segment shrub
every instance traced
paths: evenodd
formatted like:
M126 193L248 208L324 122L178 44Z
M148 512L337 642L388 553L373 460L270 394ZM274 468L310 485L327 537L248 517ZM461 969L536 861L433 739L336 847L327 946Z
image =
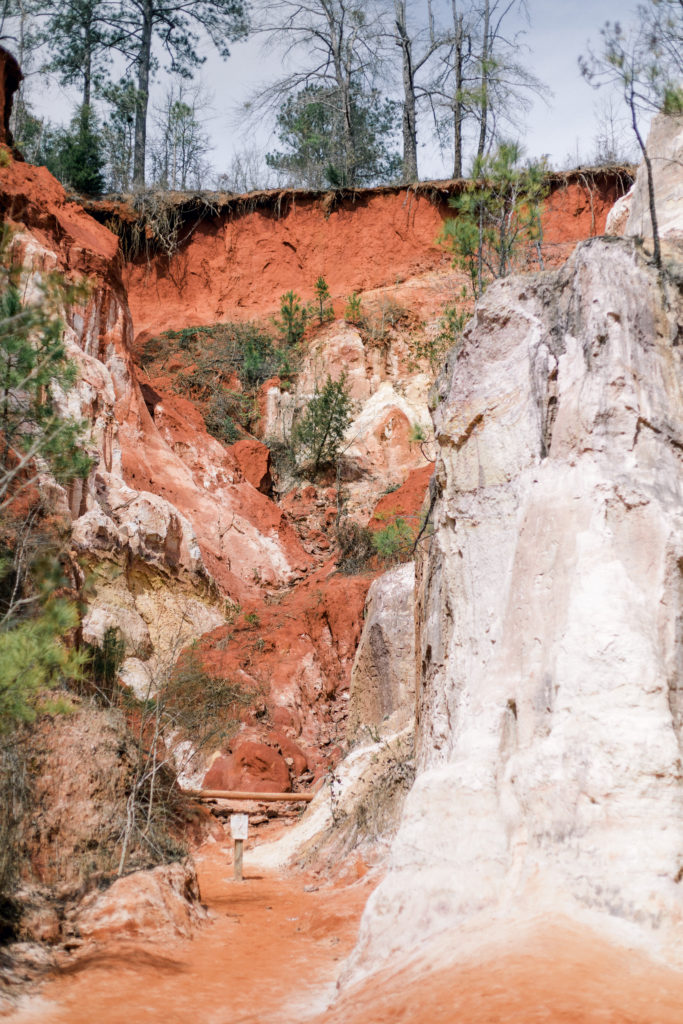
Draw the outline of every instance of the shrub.
M326 321L332 319L334 315L329 288L323 276L319 276L315 283L314 288L316 297L318 318L321 325Z
M362 307L362 300L358 293L355 291L348 297L344 315L347 321L353 323L361 323L363 320L361 305Z
M407 519L399 516L382 529L376 532L373 537L373 543L376 554L385 562L391 564L407 560L412 557L415 533L413 528Z
M346 574L351 574L363 571L375 554L374 537L372 531L354 521L345 518L339 522L336 532L336 539L339 551L339 558L337 564L340 571Z
M147 344L143 358L147 365L158 356L168 357L170 344L177 342L184 350L197 349L194 361L176 375L173 385L174 392L190 397L201 406L208 431L223 443L232 444L242 436L241 429L249 429L256 412L255 396L260 385L271 376L293 373L294 358L292 354L276 347L270 334L258 323L227 323L167 332L158 339L153 339ZM240 386L235 390L236 378Z
M281 295L280 308L280 318L273 320L282 340L286 347L293 347L299 344L303 337L308 316L307 311L298 295L291 290Z
M235 403L231 394L222 391L212 396L204 416L206 427L209 433L223 443L229 445L239 441L242 434L234 419Z
M439 321L436 333L428 335L423 332L412 335L409 342L414 363L411 368L415 368L418 361L424 360L429 362L431 370L435 374L441 369L447 354L453 347L461 345L463 331L470 319L472 314L458 308L457 304L453 303L446 306Z
M119 876L124 872L132 852L138 847L146 847L161 861L183 855L182 849L168 844L168 825L177 813L178 791L175 782L177 772L190 766L198 753L211 749L238 727L241 709L249 705L254 697L238 684L206 672L195 650L191 648L181 653L175 664L172 652L166 664L159 663L150 678L149 699L138 703L134 761L128 787L127 810L118 868ZM185 765L178 757L178 739L189 739Z
M367 330L369 339L376 344L384 344L389 340L390 332L400 325L406 325L415 319L408 309L391 296L384 296L381 302L379 313L363 319L363 325Z
M344 434L351 420L351 401L344 373L339 381L334 382L328 374L323 390L315 392L304 413L293 428L293 442L298 463L310 463L312 475L315 476L323 466L331 464L338 459Z
M86 672L94 684L97 693L108 703L112 703L117 687L119 671L125 656L125 643L120 631L115 627L108 627L105 631L101 645L86 645L87 661Z
M272 469L276 477L279 482L296 477L296 460L293 446L291 442L279 438L267 437L264 442L269 449L271 456L271 463Z

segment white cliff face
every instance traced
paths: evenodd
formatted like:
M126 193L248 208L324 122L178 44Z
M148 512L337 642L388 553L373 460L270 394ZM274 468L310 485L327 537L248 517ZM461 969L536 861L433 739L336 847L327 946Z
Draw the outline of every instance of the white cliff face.
M373 582L369 590L365 605L364 626L351 673L348 732L351 739L365 726L377 729L384 726L391 731L414 720L415 688L414 562L392 568Z
M421 942L441 934L444 947L455 953L465 931L542 913L572 913L671 958L679 957L683 932L683 365L683 312L678 281L657 275L631 241L596 239L582 245L561 271L497 282L481 301L435 416L439 450L433 539L418 568L418 778L407 800L388 875L368 903L350 973L357 976L376 969L394 952L415 952Z
M670 117L659 115L653 120L647 143L647 147L651 160L656 198L656 214L661 240L683 240L683 175L680 170L683 159L683 117ZM630 197L628 219L622 233L628 236L652 237L652 227L649 207L648 188L646 169L643 163L639 169Z

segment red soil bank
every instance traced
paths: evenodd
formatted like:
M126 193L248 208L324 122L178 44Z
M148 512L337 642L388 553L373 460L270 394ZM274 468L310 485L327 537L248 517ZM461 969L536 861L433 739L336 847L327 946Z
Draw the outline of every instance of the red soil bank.
M214 763L204 781L206 787L283 790L289 788L286 774L281 781L274 775L285 762L270 754L257 765L252 748L242 750L244 742L262 741L292 761L291 772L293 779L308 766L317 777L339 757L338 736L346 716L346 700L352 664L363 623L363 606L373 573L345 576L335 572L331 562L279 596L276 604L261 602L241 614L233 624L219 628L203 636L195 651L207 672L216 677L232 679L262 695L263 706L245 714L245 729L239 733L221 760ZM269 784L259 785L267 775ZM236 774L242 779L238 787Z
M452 214L447 195L458 187L453 183L442 183L429 192L396 187L364 190L344 196L331 211L328 196L302 192L288 193L252 208L226 205L200 222L170 261L162 255L129 263L124 272L136 336L144 336L164 330L274 312L282 292L293 288L307 300L313 299L313 283L320 274L325 276L340 312L349 293L383 287L449 263L449 255L436 241L445 219ZM623 175L602 173L590 179L576 171L552 182L543 220L545 254L550 263L565 258L575 243L603 231L607 214L626 183Z
M423 467L412 471L408 476L403 485L396 490L382 496L376 506L368 525L371 530L379 530L385 528L388 523L399 517L415 517L420 513L434 468L431 463Z

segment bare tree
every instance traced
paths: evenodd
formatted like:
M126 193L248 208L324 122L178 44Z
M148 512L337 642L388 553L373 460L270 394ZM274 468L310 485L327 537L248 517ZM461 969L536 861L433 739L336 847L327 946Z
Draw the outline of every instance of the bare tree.
M513 128L518 131L519 114L529 108L532 94L542 95L549 92L520 58L522 30L509 31L514 15L526 14L525 0L451 0L450 23L435 77L430 86L431 104L436 113L446 113L447 123L451 126L454 156L453 177L462 177L463 170L466 127L471 123L476 137L475 157L480 160L491 151L492 145Z
M151 149L153 180L155 184L165 189L186 189L190 187L201 188L208 172L208 166L205 158L211 147L209 137L202 123L202 113L209 107L210 99L199 83L191 85L179 79L167 88L162 103L156 107L155 120L156 134Z
M354 115L354 101L359 91L371 86L379 68L376 39L379 28L379 13L374 3L362 3L358 0L259 0L255 6L253 32L263 35L268 51L279 51L284 64L293 61L296 67L258 91L247 104L247 112L278 110L287 98L308 87L325 90L332 110L335 136L341 140L343 153L342 184L355 184L358 156L357 120Z
M602 102L596 105L596 133L594 137L594 152L589 161L595 165L616 164L625 164L630 163L637 159L634 151L636 144L628 133L630 126L628 119L624 117L622 109L614 96L609 95L602 98ZM576 160L576 167L582 161Z
M214 676L205 670L198 655L188 643L194 632L192 609L188 605L181 613L174 635L164 651L159 651L146 665L146 683L138 694L139 703L135 733L135 751L124 820L121 824L118 875L124 874L131 850L136 846L146 847L157 856L165 825L173 815L173 805L177 800L176 779L192 770L206 753L217 746L238 728L241 710L249 706L255 695L233 681Z
M637 8L636 20L627 31L620 24L607 22L601 30L602 51L596 55L589 47L588 55L578 58L581 72L590 84L597 88L608 86L619 89L630 113L631 126L642 154L646 170L654 252L653 257L656 266L661 266L661 252L657 219L652 163L641 128L641 118L645 115L660 111L679 114L683 112L683 89L680 84L683 73L683 0L648 0Z
M416 181L418 177L417 150L417 116L418 100L425 94L419 80L421 74L442 44L442 40L437 36L431 0L426 0L423 23L414 25L409 22L407 0L392 0L390 11L393 22L388 33L390 39L401 52L401 77L403 97L402 133L403 137L403 178L408 181Z
M247 30L245 6L242 0L123 0L114 21L116 31L112 44L125 55L136 76L134 163L133 181L136 188L144 187L147 143L147 125L150 82L160 63L153 49L156 42L168 57L170 70L184 77L191 77L191 71L205 61L199 52L200 32L209 37L222 57L228 58L229 52L228 43L244 36Z
M252 144L241 148L232 158L225 171L218 175L216 179L216 187L220 190L224 190L237 193L244 193L269 187L268 183L270 170L266 164L265 155L261 149Z
M474 51L474 27L472 10L464 9L460 0L451 0L450 10L451 24L445 32L446 44L441 50L437 72L429 87L429 99L438 126L447 126L452 139L453 149L453 178L461 178L463 173L464 145L463 133L466 121L474 115L475 106L476 61Z

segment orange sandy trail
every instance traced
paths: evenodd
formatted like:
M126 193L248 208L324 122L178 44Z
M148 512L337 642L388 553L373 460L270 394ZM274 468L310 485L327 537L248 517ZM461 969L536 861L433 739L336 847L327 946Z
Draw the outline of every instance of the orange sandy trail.
M356 940L360 915L377 877L355 880L353 867L342 882L331 885L298 872L287 877L261 876L247 869L244 883L234 884L228 848L211 847L198 862L203 897L213 913L212 920L191 939L167 944L113 944L80 958L24 1002L23 1008L6 1018L9 1024L270 1024L504 1024L683 1024L683 976L631 951L612 946L589 931L564 920L530 931L497 950L490 948L481 958L437 968L424 961L387 969L360 986L346 990L330 1009L341 964Z
M250 870L245 856L245 882L234 884L228 850L212 848L198 864L202 898L214 916L208 924L198 930L193 939L166 944L108 944L92 955L84 955L62 974L47 982L20 1010L6 1019L13 1024L224 1024L293 1024L323 1008L332 997L340 964L355 942L360 915L373 884L366 878L336 888L299 873L284 878L268 877ZM305 885L321 885L316 892L304 892Z

